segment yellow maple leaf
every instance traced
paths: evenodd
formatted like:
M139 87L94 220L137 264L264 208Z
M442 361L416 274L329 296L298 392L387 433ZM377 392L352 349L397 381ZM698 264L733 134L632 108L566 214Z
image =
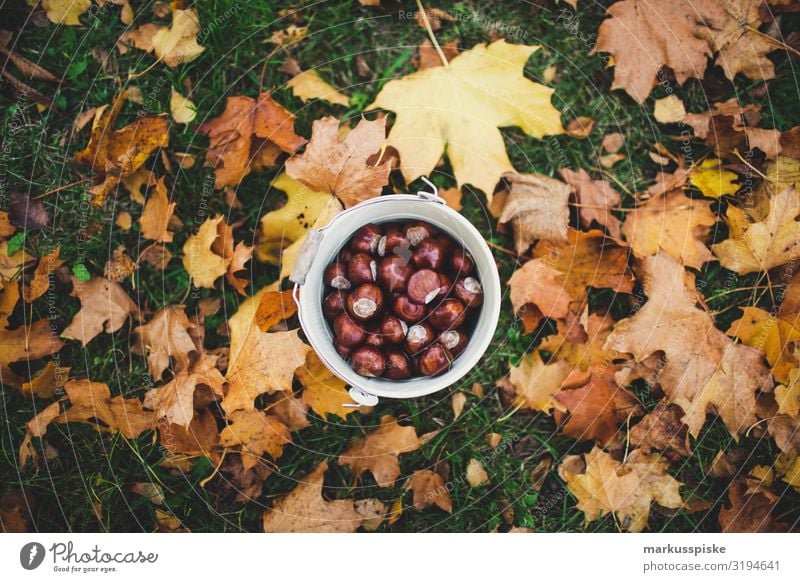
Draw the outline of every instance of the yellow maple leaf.
M714 158L705 160L690 173L690 182L700 190L705 197L718 198L724 195L732 196L739 190L740 185L733 182L739 178L737 174L729 170L723 168L721 160Z
M335 375L324 365L315 352L309 350L305 365L296 370L296 377L303 386L302 400L311 407L314 412L324 419L331 413L343 419L358 409L344 406L353 402L348 393L346 383Z
M554 396L560 389L562 383L569 374L571 367L569 363L561 361L550 364L544 364L537 350L522 359L517 366L510 366L509 381L515 390L515 406L550 413L554 407L562 409L564 407L554 400Z
M180 64L194 60L205 49L196 42L196 37L200 30L199 19L195 9L179 10L173 10L173 21L171 27L158 30L152 37L152 45L157 58L174 69Z
M396 112L397 117L387 142L400 152L402 173L408 183L432 171L446 150L459 186L469 183L484 191L490 201L495 187L504 172L514 171L506 151L500 127L518 126L535 138L564 133L559 112L551 103L552 89L531 81L524 76L523 69L528 59L539 47L510 44L500 40L489 45L480 44L454 58L447 67L432 67L387 83L369 109L381 108Z
M197 233L189 237L183 247L183 265L192 278L194 284L199 287L213 288L215 280L225 274L229 261L213 252L212 245L219 235L218 228L224 217L219 216L215 218L208 218L200 227Z
M774 316L768 312L753 306L742 307L743 313L742 317L731 324L727 334L738 337L745 344L763 351L772 368L772 374L778 382L788 382L790 370L798 364L797 359L791 354L790 349L792 342L800 341L800 330L791 322L783 318Z
M299 98L304 102L315 99L323 100L336 105L341 105L346 107L350 104L348 97L340 92L323 79L320 76L316 70L308 70L300 73L287 82L287 86L291 88L294 95Z
M88 11L92 4L91 0L42 0L41 5L46 12L47 19L56 24L61 24L71 26L80 26L79 16Z

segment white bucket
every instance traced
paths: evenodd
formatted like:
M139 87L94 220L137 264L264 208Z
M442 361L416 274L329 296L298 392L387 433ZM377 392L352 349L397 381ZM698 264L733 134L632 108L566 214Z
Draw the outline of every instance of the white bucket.
M432 184L426 180L434 192L421 192L416 195L403 194L383 196L367 200L338 214L324 227L316 231L310 231L290 278L295 284L294 294L301 326L310 344L324 364L337 376L353 387L350 391L351 397L360 405L375 405L379 397L396 398L410 398L424 396L451 386L474 368L489 346L498 322L501 300L500 280L494 259L488 245L475 226L459 213L446 205ZM483 303L466 349L456 358L448 371L438 376L396 380L364 377L356 373L345 359L341 357L333 347L333 334L323 315L322 306L325 288L323 277L324 270L356 230L365 224L417 219L427 221L448 234L472 255L484 294Z

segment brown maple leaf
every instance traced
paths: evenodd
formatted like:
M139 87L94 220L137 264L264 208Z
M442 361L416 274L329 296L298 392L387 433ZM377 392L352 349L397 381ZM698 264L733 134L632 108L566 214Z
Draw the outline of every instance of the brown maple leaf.
M220 432L220 445L227 448L241 446L243 469L248 470L256 465L263 454L267 452L276 462L282 455L284 446L292 442L289 429L276 417L265 413L260 410L236 410L227 417L231 422Z
M117 283L98 277L92 277L88 282L82 282L72 277L73 290L71 295L80 299L81 308L61 335L63 338L79 340L84 346L102 332L113 333L119 330L138 309L136 304L131 300L122 286Z
M197 347L193 341L189 332L194 326L185 314L183 306L167 306L158 311L147 324L137 327L132 331L134 351L146 355L149 370L154 379L160 380L165 370L169 367L171 358L174 362L175 373L189 369L190 354L197 351Z
M537 325L542 316L557 319L566 317L569 312L569 306L573 299L567 291L564 284L558 281L561 273L549 265L542 259L535 259L527 262L520 268L514 272L508 282L510 289L510 297L515 314L521 314L524 308L531 306L535 307L535 313L526 315L529 319L525 324L526 332L530 332Z
M576 172L564 167L558 171L562 178L575 192L579 205L578 209L582 225L587 228L591 227L594 221L606 228L610 236L620 239L620 221L610 212L621 205L621 196L605 179L593 180L585 170L580 169Z
M11 371L9 365L19 362L29 362L57 352L63 347L63 342L53 333L48 320L42 319L28 325L24 325L12 330L0 329L0 376L3 384L20 387L25 380Z
M416 510L421 511L433 505L437 506L448 513L452 513L452 500L444 478L438 473L434 471L425 469L416 471L411 476L408 486L413 492L413 502Z
M610 513L615 514L622 529L639 532L647 528L651 504L655 502L666 508L679 508L684 504L678 489L681 484L667 473L668 462L656 454L647 454L640 450L634 450L622 464L596 446L585 457L585 463L581 462L580 457L572 456L565 458L558 472L566 482L569 490L578 500L577 508L584 512L587 521L591 522Z
M611 314L588 313L588 306L581 315L570 312L565 320L557 322L557 334L549 336L540 344L539 349L545 350L551 353L551 361L563 361L584 371L594 364L607 365L619 355L612 352L607 352L604 348L605 342L615 322Z
M373 121L362 119L343 139L339 139L339 120L330 116L313 122L311 139L302 155L296 156L286 162L286 173L316 192L325 192L336 195L346 208L380 195L383 187L387 185L392 161L387 160L378 165L370 164L370 158L382 151L386 141L386 118L382 117Z
M563 361L554 361L544 365L538 350L522 358L517 366L510 366L508 381L514 392L515 406L522 408L549 413L556 406L560 406L554 397L560 389L562 384L570 372L570 365Z
M348 450L341 454L338 461L340 465L349 466L354 475L354 479L358 480L367 471L371 472L379 487L390 487L400 475L399 454L413 451L418 449L421 443L413 426L400 426L394 417L387 415L381 418L380 426L365 437L360 437L353 440Z
M303 478L291 492L275 500L271 509L265 511L263 517L263 528L265 532L277 533L306 532L334 533L339 532L354 532L361 525L362 519L355 509L353 500L339 500L327 501L322 497L324 475L327 469L327 460L317 466L312 473Z
M282 152L293 154L306 140L294 132L295 116L274 100L268 92L260 93L258 100L244 96L227 97L225 109L221 115L201 125L198 129L200 133L209 137L210 142L206 157L206 164L215 168L215 189L221 189L227 186L237 186L251 171L273 166Z
M682 421L683 411L679 406L669 403L659 402L654 409L642 418L629 432L629 436L631 444L646 451L654 450L663 452L671 458L688 457L691 453L687 427Z
M510 223L513 228L515 243L515 249L518 254L524 254L536 239L555 240L567 240L567 233L569 218L568 201L573 188L555 179L538 174L528 174L506 173L502 177L511 185L498 221L500 226Z
M764 532L784 532L789 531L789 524L778 521L775 514L780 497L762 485L759 480L748 477L740 477L728 486L728 496L731 506L720 509L719 522L723 532L757 533Z

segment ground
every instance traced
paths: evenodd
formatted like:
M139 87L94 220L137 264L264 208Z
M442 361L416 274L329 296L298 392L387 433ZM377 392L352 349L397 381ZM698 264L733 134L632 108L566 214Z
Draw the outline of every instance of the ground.
M592 445L557 435L552 417L507 413L494 384L553 327L525 336L515 322L507 293L495 338L479 366L451 390L416 400L383 401L372 416L350 415L346 421L312 417L313 427L298 433L258 499L246 504L235 503L217 481L201 484L214 468L202 460L185 476L159 467L163 449L147 435L135 441L102 434L81 425L51 426L47 439L59 454L40 471L18 470L17 454L26 422L47 403L29 401L12 389L2 388L0 492L22 489L31 496L34 526L41 531L151 531L155 528L154 505L128 489L130 483L154 480L164 488L166 508L192 531L260 531L262 510L327 455L334 458L384 413L408 419L420 434L440 430L431 443L400 458L404 476L446 458L451 467L453 513L407 509L394 524L381 526L381 531L467 532L526 527L541 531L617 531L612 517L587 524L561 479L552 471L538 492L531 488L531 471L547 455L557 463L563 456L588 451ZM169 91L190 77L199 114L195 124L171 127L171 149L202 154L208 142L195 131L198 123L221 113L227 95L256 95L260 86L274 89L274 97L298 115L297 132L308 137L312 120L331 113L344 120L358 118L386 81L413 72L416 48L427 36L413 18L414 2L388 2L385 9L366 8L354 0L292 3L298 17L282 2L210 0L196 4L204 30L198 41L207 49L199 59L173 70L159 65L129 82L141 88L146 113L169 112ZM631 207L631 195L649 186L657 169L647 155L656 142L677 151L681 143L680 130L654 123L651 100L639 107L626 93L611 90L612 73L602 56L590 54L607 2L581 2L577 15L562 2L439 2L460 17L436 34L442 42L457 39L463 49L491 40L498 33L510 42L541 45L526 67L526 75L540 83L547 67L557 66L554 103L565 121L587 115L597 122L589 139L579 140L565 135L536 140L515 129L504 130L508 152L517 171L555 175L559 167L584 168L599 175L600 139L609 132L624 133L628 159L613 168L613 179ZM82 18L82 27L35 26L23 21L23 10L9 10L11 27L20 33L14 49L65 79L52 96L59 111L43 112L2 86L4 193L23 190L37 196L81 179L85 175L69 161L88 139L71 131L74 117L85 108L110 103L130 75L147 70L154 58L136 50L120 56L112 47L127 27L119 22L119 7L109 4ZM134 230L125 232L114 226L116 214L134 204L122 195L98 209L83 204L80 184L44 197L52 224L26 244L35 255L38 247L58 244L68 265L82 264L97 275L114 249L123 244L134 257L143 247ZM737 446L747 453L743 471L775 458L774 443L749 437L735 444L720 422L708 422L693 447L693 456L672 469L692 499L710 502L710 510L693 514L656 512L650 522L650 531L715 531L727 481L707 477L708 466L719 450ZM72 366L71 376L107 381L115 395L140 396L150 385L144 358L129 353L127 326L117 334L102 334L84 349L70 341L62 352L62 364ZM777 63L777 77L764 97L754 98L749 91L759 84L742 80L705 87L695 79L677 88L689 111L705 111L709 92L763 105L765 126L786 130L800 123L794 63L784 58ZM273 49L263 41L298 20L309 27L310 36L288 50L303 68L314 69L352 99L348 110L318 102L306 105L291 94L279 69L287 54ZM163 272L142 269L128 289L133 300L149 309L191 301L189 277L177 259ZM759 276L738 277L713 262L697 275L722 330L740 313L732 307L748 300L751 289L712 298L718 290L753 286ZM260 215L283 202L274 190L263 196L278 170L247 178L237 193L244 206L240 235L252 243ZM178 251L199 220L194 210L213 170L198 168L177 174L174 197L186 226L171 247ZM330 496L377 497L389 504L402 495L402 477L393 489L377 488L368 476L354 489L350 473L332 462L326 483ZM500 233L485 211L483 193L464 190L464 212L497 247L513 248L511 237ZM214 330L235 311L240 300L232 291L224 296L224 308L206 323L211 346L227 344ZM469 391L475 382L485 386L484 398L471 397L465 414L453 423L450 399L453 390ZM631 312L630 297L593 291L592 305L610 308L619 318ZM471 457L480 460L491 478L491 485L474 490L461 478ZM68 286L58 284L57 321L63 329L77 310L77 300L67 298ZM276 278L277 270L254 261L251 274L254 290ZM514 257L497 249L496 256L504 283L519 264ZM208 213L230 213L222 195L207 196ZM105 72L91 54L100 48L111 52L113 65ZM446 164L433 177L440 187L455 186ZM791 511L787 521L800 519L798 494L789 490ZM366 80L356 74L356 58L361 55L372 71ZM131 2L144 23L151 19L148 2ZM493 451L486 442L488 433L503 434L503 443ZM48 316L46 302L33 304L33 320ZM137 107L128 103L119 125L133 121ZM88 239L79 245L76 229L86 228ZM658 88L652 97L664 97L673 86ZM694 157L705 155L701 144L692 143ZM726 236L721 225L712 235L718 241ZM405 190L399 176L393 176L395 188ZM637 394L649 405L645 391Z

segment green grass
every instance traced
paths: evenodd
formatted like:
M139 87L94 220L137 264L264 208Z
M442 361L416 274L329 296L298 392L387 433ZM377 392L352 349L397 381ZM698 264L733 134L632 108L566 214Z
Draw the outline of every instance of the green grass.
M412 510L402 477L393 488L377 488L369 476L353 487L350 472L332 462L326 483L331 497L379 498L389 504L402 495L407 508L395 525L381 527L382 531L485 531L509 528L507 506L513 508L513 525L544 531L617 531L612 517L587 524L556 472L551 470L539 492L531 488L530 471L548 455L556 467L562 456L588 451L592 446L559 435L552 419L544 415L508 414L493 386L521 356L535 347L546 331L522 336L506 297L497 333L482 363L452 390L467 390L476 381L485 386L485 398L470 397L464 415L453 423L449 390L417 400L383 401L372 416L352 415L346 420L313 418L311 427L297 434L257 501L237 503L223 476L199 485L214 470L208 461L199 461L187 475L158 466L164 452L149 433L135 441L102 434L80 425L50 426L45 441L60 453L37 473L29 467L20 473L16 460L26 421L48 403L26 401L14 390L2 388L0 492L22 489L31 496L34 526L41 531L149 531L155 528L154 505L129 491L130 483L154 480L163 485L167 509L193 531L259 531L262 509L326 456L336 458L354 437L369 431L385 413L413 422L419 434L440 430L429 444L400 458L404 476L443 460L450 462L454 513ZM356 0L303 3L296 16L280 14L281 2L253 2L199 40L207 49L198 60L173 70L159 64L132 82L144 95L146 113L168 112L170 89L191 78L199 118L191 126L171 126L170 149L202 155L207 140L195 132L197 124L222 112L226 95L257 95L264 61L273 46L261 42L296 20L310 27L310 36L289 50L303 68L316 68L322 76L351 96L353 106L346 111L321 103L303 104L286 89L279 68L286 54L279 52L268 59L263 87L298 115L297 132L309 136L312 120L331 114L345 119L358 118L386 81L414 71L413 56L426 35L413 19L399 19L397 9L414 10L415 2L388 2L389 9L362 8ZM554 175L559 167L596 169L602 136L615 131L625 134L627 158L610 172L624 188L633 193L647 186L658 169L647 155L655 142L676 150L680 132L654 123L651 99L641 107L621 91L609 91L612 75L601 57L588 55L604 10L591 2L580 3L577 34L569 34L559 16L563 3L457 2L449 9L463 16L437 34L442 41L457 39L463 49L490 40L486 22L502 22L510 41L542 45L526 67L527 76L540 81L547 66L557 66L554 103L566 121L586 114L597 121L591 137L583 141L561 135L537 141L514 129L505 130L507 149L517 171ZM123 56L111 49L125 27L119 23L118 9L110 5L96 17L83 17L83 27L25 27L14 49L66 80L51 96L62 111L40 113L5 87L1 93L6 191L46 192L86 176L70 163L71 156L85 145L88 131L73 136L72 121L81 110L111 102L129 74L146 70L154 58L134 49ZM76 185L44 198L52 226L27 238L26 247L34 256L58 244L69 267L83 263L92 274L101 274L111 251L123 244L135 258L142 247L136 222L129 233L113 226L116 215L125 210L138 217L139 207L122 194L101 209L81 205L82 189ZM689 493L714 505L705 513L667 515L655 510L650 522L651 531L714 531L727 480L705 476L717 450L738 446L749 453L743 471L759 463L771 464L777 452L772 443L749 437L735 444L720 422L709 422L693 446L694 456L673 468ZM101 334L84 349L70 341L62 351L62 363L72 366L71 376L107 382L115 395L140 396L151 384L144 360L128 351L129 324L115 334ZM150 314L164 305L186 302L191 311L188 276L176 258L163 273L145 266L125 286L134 300ZM786 129L800 123L790 64L782 59L768 97L756 100L747 93L752 83L728 84L726 96L763 104L766 125ZM195 208L212 172L198 165L167 180L184 226L170 247L177 254L189 232L202 221ZM253 243L260 215L283 202L268 186L278 170L247 178L237 193L244 207L231 215L244 221L235 238ZM511 248L512 243L485 214L483 194L466 188L463 211L491 241ZM711 263L697 275L705 295L755 284L758 276L738 277ZM721 296L711 302L723 330L740 312L734 307L749 302L749 291ZM620 319L631 312L630 297L594 290L590 296L593 308L608 308ZM208 347L227 345L215 329L238 307L239 297L226 292L222 312L206 321ZM491 486L473 490L462 477L469 459L480 459L491 478ZM71 320L79 305L66 297L70 286L59 283L56 307L59 330ZM677 90L692 112L706 108L704 86L693 80ZM197 5L203 25L240 4L234 0L210 0ZM277 269L258 263L253 268L254 289L275 279ZM495 253L504 282L519 265L505 253ZM207 215L231 213L220 193L211 194ZM112 69L105 72L90 54L99 47L112 53ZM787 519L798 520L798 494L786 491ZM433 177L444 188L455 185L446 162ZM367 80L356 75L355 59L361 54L373 72ZM134 120L138 107L127 103L118 122L119 127ZM141 23L152 20L147 3L132 2ZM89 236L84 248L76 244L77 222L85 222ZM495 431L505 437L496 451L489 448L485 437ZM37 301L27 315L47 317L46 302ZM707 153L699 144L692 143L694 160ZM649 407L655 404L642 386L636 388ZM482 20L467 18L479 4ZM218 290L202 290L201 297L219 296ZM149 161L163 173L159 160Z

